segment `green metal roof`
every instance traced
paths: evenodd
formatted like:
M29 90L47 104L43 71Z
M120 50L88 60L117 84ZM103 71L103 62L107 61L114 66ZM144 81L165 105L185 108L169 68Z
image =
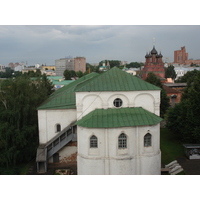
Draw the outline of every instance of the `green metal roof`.
M44 110L51 109L74 109L76 108L75 89L78 84L82 83L91 79L99 75L100 74L95 73L91 73L73 82L68 84L54 92L49 98L38 107L38 110L41 110L46 109Z
M132 91L151 90L161 90L160 88L153 85L135 76L131 75L126 72L123 71L116 67L113 67L113 68L103 73L94 79L91 80L87 82L81 84L77 87L76 92L95 91Z
M97 109L91 112L78 121L77 120L76 125L84 127L93 128L110 128L125 127L140 126L151 125L155 125L161 122L163 119L156 115L146 110L141 107L136 107L132 108L117 108L101 109Z

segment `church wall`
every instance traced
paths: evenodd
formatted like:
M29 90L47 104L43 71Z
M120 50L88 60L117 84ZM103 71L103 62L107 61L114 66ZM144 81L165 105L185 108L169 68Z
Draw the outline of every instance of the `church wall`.
M78 166L78 174L131 174L160 174L160 149L159 134L160 124L153 126L129 127L116 128L110 129L98 129L90 128L78 127L78 154L77 158ZM127 136L127 149L118 149L118 137L121 133L125 133ZM144 136L149 132L152 136L152 146L148 147L144 147ZM90 148L90 136L95 135L98 139L98 148Z
M92 111L98 108L105 108L103 109L111 108L115 108L113 104L113 101L117 98L118 98L122 99L123 103L122 107L142 107L147 110L157 115L160 115L160 91L128 91L126 92L90 92L88 95L88 92L77 92L76 95L77 116L77 119L80 119Z
M76 110L74 109L64 109L62 110L38 110L38 114L39 132L39 143L42 144L46 143L54 137L58 133L56 130L56 125L59 124L61 125L61 130L62 130L71 123L76 120Z

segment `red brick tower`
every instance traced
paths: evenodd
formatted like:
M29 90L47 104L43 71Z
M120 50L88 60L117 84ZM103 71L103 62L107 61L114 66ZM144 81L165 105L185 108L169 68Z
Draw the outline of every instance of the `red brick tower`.
M162 77L160 78L165 78L165 73L164 64L162 60L162 56L163 57L161 53L159 55L157 52L155 48L155 46L153 46L153 48L150 53L147 53L145 57L146 59L146 61L144 67L142 71L142 78L143 80L147 78L149 72L153 72L156 75Z

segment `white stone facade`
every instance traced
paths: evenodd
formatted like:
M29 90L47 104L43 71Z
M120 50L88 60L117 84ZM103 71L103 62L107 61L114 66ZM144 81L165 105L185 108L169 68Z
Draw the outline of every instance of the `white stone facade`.
M127 127L111 129L93 129L78 127L78 133L80 133L78 136L78 155L77 159L78 165L78 174L85 175L142 175L159 175L160 173L161 160L160 143L160 136L159 132L160 126L159 124L154 126L136 127ZM118 137L121 133L125 133L127 136L127 149L118 149ZM148 133L152 134L152 145L148 147L144 147L144 136ZM90 148L89 140L92 135L95 135L98 139L98 148Z
M108 175L123 175L127 174L132 175L137 175L141 174L150 175L159 175L161 166L160 137L160 124L156 124L158 125L150 126L127 127L119 128L99 129L78 127L77 131L78 135L78 154L77 158L78 168L78 174L83 175L101 174ZM140 91L118 92L77 92L76 95L77 117L78 120L92 111L98 108L103 108L105 109L110 108L121 109L114 107L113 102L116 98L120 98L123 102L122 107L141 107L157 115L160 115L160 91ZM127 137L127 149L118 149L118 137L121 133L125 133ZM148 147L144 147L144 136L148 133L152 134L152 145ZM98 139L98 148L90 148L89 142L92 135L95 135Z
M109 175L158 175L161 173L160 131L160 123L154 125L110 128L90 128L77 126L77 146L66 146L59 150L60 161L67 159L72 155L77 155L77 171L79 175ZM74 122L79 120L96 109L105 109L112 108L114 109L140 107L156 115L160 116L160 89L148 90L137 91L113 91L91 92L75 92L76 105L76 109L49 109L45 110L41 109L38 110L39 134L39 144L45 144L58 134L56 130L57 125L59 124L62 130ZM127 148L119 148L119 135L123 133L126 135ZM147 133L151 135L151 145L145 146L144 141L144 137ZM97 147L90 148L90 138L94 135L97 139ZM113 103L116 98L122 99L122 106L116 108ZM49 162L54 161L50 157Z
M113 101L117 98L118 98L122 99L123 103L121 107L123 108L128 107L142 107L147 110L159 116L160 114L160 91L156 90L154 91L138 91L116 92L77 92L76 95L77 117L78 121L80 119L87 114L94 110L98 108L105 108L103 109L111 108L115 108L113 104Z
M40 144L44 144L46 143L54 137L58 133L56 130L56 125L59 124L60 124L62 130L70 124L76 121L76 109L65 109L60 110L38 110L38 114L39 132L39 142Z

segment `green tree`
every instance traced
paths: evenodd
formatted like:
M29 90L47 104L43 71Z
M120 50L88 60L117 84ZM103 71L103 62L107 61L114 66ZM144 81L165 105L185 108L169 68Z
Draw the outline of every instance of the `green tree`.
M37 107L53 92L51 83L44 77L33 80L26 76L21 76L14 79L9 79L1 82L0 89L0 150L0 174L5 174L5 170L10 167L14 167L21 163L30 161L31 159L35 157L38 144L38 135L37 112Z
M190 84L190 82L192 82L194 78L194 76L195 78L198 73L198 69L197 71L196 69L192 71L188 71L185 75L184 73L184 76L177 78L179 79L175 81L178 83L186 83Z
M176 73L174 69L174 67L175 66L171 65L166 68L165 69L165 78L172 78L174 80L176 77Z
M14 70L9 68L7 68L6 67L5 72L0 72L0 78L9 78L13 77Z
M65 80L70 80L75 77L76 77L76 74L74 70L65 70L63 74L65 78Z
M133 62L130 63L125 66L128 68L139 68L144 65L143 63Z
M84 74L82 71L77 71L76 74L77 77L80 78L85 75Z
M200 141L200 106L199 102L200 96L200 71L196 72L195 71L196 75L197 76L189 78L187 82L189 83L184 91L183 95L182 93L181 103L177 105L172 109L169 111L167 121L167 127L183 141L189 143L199 143Z
M167 94L165 90L163 89L162 84L159 78L157 78L155 74L152 72L150 72L145 80L146 81L156 86L161 88L161 96L160 111L160 116L163 117L164 117L165 114L170 105L169 102L169 97L168 99Z
M122 61L116 60L104 60L100 62L99 61L99 66L102 66L102 63L105 62L106 66L108 61L111 69L112 68L116 66L116 67L120 66L121 62Z

